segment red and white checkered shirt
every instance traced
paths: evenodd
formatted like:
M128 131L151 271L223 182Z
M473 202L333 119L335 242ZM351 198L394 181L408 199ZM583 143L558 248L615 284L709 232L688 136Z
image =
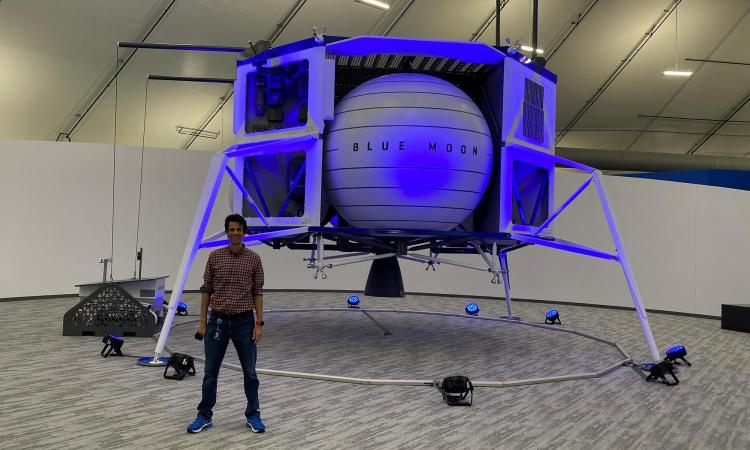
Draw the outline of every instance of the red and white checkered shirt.
M226 246L213 251L209 255L204 274L204 283L200 291L210 295L210 307L214 310L229 314L243 313L254 309L253 296L263 294L264 274L261 259L258 254L243 246L242 250L236 255L231 253L230 248Z

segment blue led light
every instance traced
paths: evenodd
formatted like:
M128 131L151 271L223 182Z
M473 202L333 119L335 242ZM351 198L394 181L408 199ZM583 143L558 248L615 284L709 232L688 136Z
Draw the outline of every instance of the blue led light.
M475 303L468 303L465 308L465 310L466 314L471 315L478 315L480 310L479 306Z
M348 297L347 302L348 306L351 307L358 307L359 303L360 303L360 299L359 297L355 295L352 295Z
M560 312L556 309L551 309L546 313L545 318L545 324L554 324L556 323L561 324L559 313Z
M676 364L680 364L679 360L688 366L692 366L692 364L686 359L687 351L684 345L675 345L665 349L666 356L665 360L672 362Z
M187 315L188 313L188 305L182 301L178 301L178 303L176 307L176 314L181 315Z
M686 348L682 345L676 345L668 348L665 352L668 358L673 359L681 358L687 355Z

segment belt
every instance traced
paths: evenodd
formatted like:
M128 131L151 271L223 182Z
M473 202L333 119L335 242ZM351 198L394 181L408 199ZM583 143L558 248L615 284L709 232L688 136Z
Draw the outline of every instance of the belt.
M253 317L253 311L251 310L243 312L237 313L226 313L214 310L212 310L211 315L219 319L226 320L236 320L251 317Z

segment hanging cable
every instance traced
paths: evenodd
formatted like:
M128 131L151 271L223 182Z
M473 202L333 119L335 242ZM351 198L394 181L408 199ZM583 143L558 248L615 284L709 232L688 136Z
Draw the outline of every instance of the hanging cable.
M533 19L532 18L532 0L528 0L528 40L529 44L526 44L530 46L531 46L532 38ZM532 56L533 54L533 49L532 51Z
M92 101L88 102L88 105L84 111L76 116L77 120L70 128L67 132L63 132L58 136L58 140L62 135L69 139L71 134L73 133L82 122L87 115L94 107L110 86L115 81L119 74L135 55L139 51L136 48L124 61L122 65L118 67L118 64L115 65L115 72L106 84L99 91L99 92ZM144 43L154 31L174 5L177 0L171 0L170 4L163 10L159 16L140 40L141 43Z
M110 281L113 280L114 265L113 261L114 247L114 234L115 212L115 203L116 159L117 126L118 87L118 77L115 75L114 86L115 99L114 106L114 118L113 155L113 166L112 189L112 199L111 222L111 241L110 264ZM119 47L116 45L115 59L116 69L119 68Z
M678 9L676 6L674 11L675 17L675 32L674 36L675 60L675 70L677 70L678 64L678 52L677 31L678 21L677 23L678 16L677 18Z
M144 161L145 145L145 141L147 118L147 108L148 94L149 80L147 76L146 83L144 105L144 111L141 154L140 169L140 175L137 220L136 239L133 278L137 278L137 268L139 241L140 219L141 215L142 195Z
M156 258L156 274L160 273L160 241L161 237L162 217L163 202L164 190L164 177L165 155L165 149L160 149L159 151L161 155L161 168L159 180L160 180L159 212L158 226L157 229L156 252L155 250Z

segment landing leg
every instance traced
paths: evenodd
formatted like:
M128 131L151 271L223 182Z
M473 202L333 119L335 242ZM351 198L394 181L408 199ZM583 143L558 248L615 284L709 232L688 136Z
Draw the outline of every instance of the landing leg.
M503 281L503 285L505 293L505 298L507 310L507 316L501 316L504 318L515 320L520 320L520 318L516 316L513 316L512 309L512 303L510 290L509 271L508 269L507 254L503 252L499 252L498 257L500 262L501 270Z

